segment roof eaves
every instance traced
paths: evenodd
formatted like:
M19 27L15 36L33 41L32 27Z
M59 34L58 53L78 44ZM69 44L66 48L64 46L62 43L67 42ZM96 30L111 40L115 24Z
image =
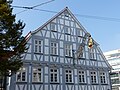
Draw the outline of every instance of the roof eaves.
M32 32L31 34L31 30L25 37L26 42L28 42L29 38L30 39Z

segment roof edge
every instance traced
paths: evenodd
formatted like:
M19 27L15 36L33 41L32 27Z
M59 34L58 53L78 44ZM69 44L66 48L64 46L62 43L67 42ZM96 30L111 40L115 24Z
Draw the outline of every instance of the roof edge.
M68 7L65 7L64 9L59 12L54 16L41 26L34 31L30 32L33 34L36 33L41 29L48 24L54 19L66 10L68 10Z

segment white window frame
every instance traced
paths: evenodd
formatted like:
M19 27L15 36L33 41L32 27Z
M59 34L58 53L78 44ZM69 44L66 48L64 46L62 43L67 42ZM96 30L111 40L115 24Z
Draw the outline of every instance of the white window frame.
M90 55L90 59L92 59L96 60L96 52L94 48L90 48L89 51Z
M34 42L34 52L37 53L43 53L43 42L44 41L35 39Z
M107 83L106 80L106 73L104 72L100 72L100 83L102 84L106 84Z
M72 56L72 45L68 44L65 44L65 56L73 57Z
M32 72L32 81L35 82L42 82L42 69L39 67L33 67Z
M68 69L66 70L65 71L65 82L68 83L73 83L73 71Z
M70 28L67 26L65 26L64 29L65 34L69 34L70 36Z
M51 48L50 47L51 51L50 49L52 55L58 55L58 43L56 42L51 42L50 44Z
M90 74L91 78L91 82L92 84L96 84L97 82L97 72L95 71L91 71Z
M27 69L25 67L21 67L23 68L20 68L16 75L16 81L19 82L26 82L27 80Z
M56 68L51 68L50 71L50 82L53 83L58 83L59 81L59 76L58 69Z
M86 77L85 79L86 75L85 71L81 70L79 70L78 73L79 77L78 75L79 79L79 83L86 83Z
M77 34L75 34L81 37L83 37L83 30L78 28L75 30L77 30Z
M69 13L68 12L64 12L65 17L69 17Z
M50 29L52 30L50 31L57 31L56 26L56 24L55 23L51 23Z

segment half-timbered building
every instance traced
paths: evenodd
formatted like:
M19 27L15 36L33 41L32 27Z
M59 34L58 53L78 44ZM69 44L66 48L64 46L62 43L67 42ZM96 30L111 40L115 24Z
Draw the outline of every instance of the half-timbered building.
M85 34L89 34L86 30L80 23L67 7L61 11L56 15L36 30L31 32L26 36L27 40L27 44L28 50L22 55L23 57L22 59L24 63L23 67L14 75L12 76L10 86L10 90L111 90L111 86L109 74L110 69L110 65L107 63L105 58L100 48L98 43L93 39L93 45L92 47L88 47L88 43L89 37ZM82 49L80 52L80 47L82 47Z

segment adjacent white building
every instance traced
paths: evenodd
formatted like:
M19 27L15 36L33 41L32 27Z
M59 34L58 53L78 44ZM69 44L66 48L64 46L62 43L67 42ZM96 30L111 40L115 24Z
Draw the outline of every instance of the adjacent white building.
M23 56L23 60L24 64L22 68L11 78L10 90L111 90L111 88L109 72L111 68L109 64L107 63L105 58L99 46L96 41L92 40L94 44L92 48L88 48L88 42L89 36L85 36L89 33L86 30L80 23L67 7L61 11L56 15L36 30L29 33L26 37L27 41L27 45L29 48ZM82 55L78 55L81 57L75 57L78 53L79 49L82 44Z
M104 54L109 63L112 67L113 68L111 74L112 90L120 90L120 49L116 49L118 50L114 50L106 52Z

